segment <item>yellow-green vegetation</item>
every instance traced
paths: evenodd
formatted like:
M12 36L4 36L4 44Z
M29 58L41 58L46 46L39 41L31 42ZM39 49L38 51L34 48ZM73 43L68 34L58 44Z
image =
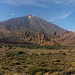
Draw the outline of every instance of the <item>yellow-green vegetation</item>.
M75 73L75 50L70 48L73 48L71 47L67 48L63 47L66 49L59 48L61 49L55 50L57 49L49 49L45 47L44 49L44 47L40 48L41 47L37 46L39 48L37 48L33 46L34 47L29 46L31 47L27 46L29 47L24 47L24 45L19 46L15 45L14 46L10 45L6 46L1 46L0 51L0 75L74 75Z

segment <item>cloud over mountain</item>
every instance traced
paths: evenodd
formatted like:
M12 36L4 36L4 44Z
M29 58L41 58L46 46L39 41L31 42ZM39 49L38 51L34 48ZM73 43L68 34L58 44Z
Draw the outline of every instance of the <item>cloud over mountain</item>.
M54 17L51 19L49 20L52 21L53 21L61 19L65 19L69 17L73 12L74 11L69 11L71 12L65 12L61 13L61 15Z
M75 0L1 0L0 3L10 4L11 5L18 5L16 6L23 5L30 5L42 7L46 7L48 6L44 3L49 3L62 4L66 4L75 3Z

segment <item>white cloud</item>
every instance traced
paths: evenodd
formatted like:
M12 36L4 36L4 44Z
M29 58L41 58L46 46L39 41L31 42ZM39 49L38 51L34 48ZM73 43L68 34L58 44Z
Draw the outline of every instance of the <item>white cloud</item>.
M74 11L68 12L66 12L68 13L64 12L58 16L50 19L50 21L53 21L61 19L65 19L69 17L73 12Z
M13 5L19 6L22 5L29 5L42 7L46 7L48 6L44 3L43 2L46 0L39 1L41 0L1 0L0 3L8 4ZM42 3L40 3L41 1Z
M55 16L54 18L52 18L49 20L47 20L51 22L56 20Z
M61 17L60 15L59 19L65 19L73 13L73 11L67 13L64 13Z
M51 0L51 2L58 4L70 4L75 2L75 0Z
M68 2L68 4L75 3L75 0L67 0Z
M10 15L14 16L17 14L13 13Z
M0 3L10 4L11 5L30 5L42 7L47 7L46 3L50 3L61 4L66 4L75 3L75 0L0 0Z

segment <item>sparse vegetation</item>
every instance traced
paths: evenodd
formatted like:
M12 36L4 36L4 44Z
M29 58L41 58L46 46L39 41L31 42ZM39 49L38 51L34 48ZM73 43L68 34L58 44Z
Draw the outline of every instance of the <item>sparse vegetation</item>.
M12 73L12 75L16 74L23 75L21 74L28 75L46 75L44 74L51 75L61 75L65 74L68 75L75 74L75 63L74 65L75 59L74 61L75 55L75 51L73 50L68 50L67 51L61 47L61 48L57 50L58 49L53 48L53 49L47 47L51 47L49 46L38 46L38 49L36 45L35 46L33 45L30 46L22 44L23 45L19 44L11 44L2 48L0 48L0 75L9 75L7 74L11 75ZM68 47L66 48L67 49L68 49ZM29 47L26 47L27 46ZM69 48L70 49L70 46Z

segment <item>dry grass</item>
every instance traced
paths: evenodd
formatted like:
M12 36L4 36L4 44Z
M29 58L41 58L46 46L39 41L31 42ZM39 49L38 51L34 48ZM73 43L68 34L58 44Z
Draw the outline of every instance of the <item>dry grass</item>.
M64 75L64 74L68 75L68 74L70 75L75 74L75 51L74 49L70 50L66 49L58 49L60 50L52 49L33 49L25 48L17 47L13 47L10 49L7 47L2 47L4 48L0 48L0 75L9 75L7 74L12 75L16 75L14 74L19 75L43 75L41 74L46 75Z

